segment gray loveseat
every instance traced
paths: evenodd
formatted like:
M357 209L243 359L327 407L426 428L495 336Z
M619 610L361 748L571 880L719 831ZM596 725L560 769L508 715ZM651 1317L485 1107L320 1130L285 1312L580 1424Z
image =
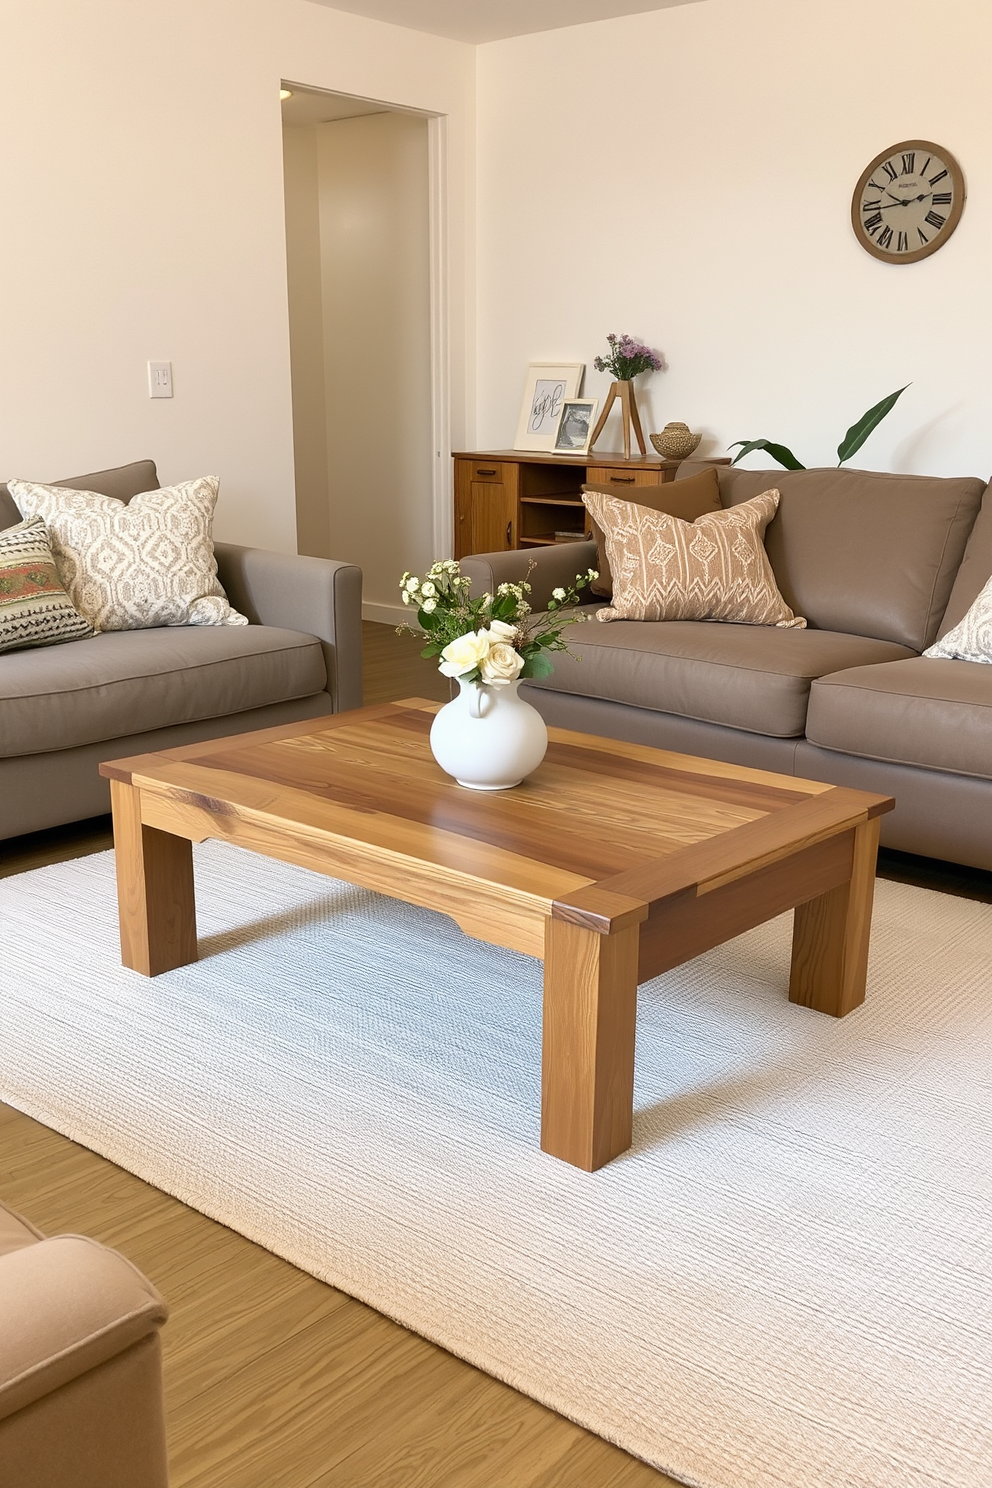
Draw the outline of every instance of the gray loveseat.
M248 626L180 627L104 633L87 640L0 654L0 840L110 811L108 782L97 773L101 761L323 715L361 705L361 571L354 565L217 543L219 577L231 601L251 622ZM154 462L144 461L60 482L122 499L159 487ZM0 530L20 520L20 515L5 487L0 486Z
M777 486L781 505L765 539L779 589L810 628L793 630L704 622L592 622L575 628L569 642L581 660L558 656L553 675L520 689L551 724L891 795L897 808L883 819L882 842L898 849L992 870L992 665L922 658L921 652L962 618L992 573L992 495L980 479L945 479L830 469L793 472L721 468L718 473L725 508ZM476 556L462 561L477 593L523 576L531 562L534 606L543 606L552 589L596 561L594 543L572 543L533 550ZM686 461L677 479L701 468Z

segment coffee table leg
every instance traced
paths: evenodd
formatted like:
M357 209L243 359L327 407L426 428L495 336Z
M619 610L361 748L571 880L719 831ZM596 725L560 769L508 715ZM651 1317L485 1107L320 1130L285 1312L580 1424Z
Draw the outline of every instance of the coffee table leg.
M545 1152L590 1172L600 1167L631 1146L633 1091L639 925L632 926L606 936L561 920L548 919L545 951L541 1147Z
M880 823L876 817L854 829L854 854L851 880L795 908L790 991L791 1001L840 1018L864 1002L875 875Z
M113 779L111 785L122 964L149 977L197 960L197 946L191 841L142 824L140 813L140 789Z

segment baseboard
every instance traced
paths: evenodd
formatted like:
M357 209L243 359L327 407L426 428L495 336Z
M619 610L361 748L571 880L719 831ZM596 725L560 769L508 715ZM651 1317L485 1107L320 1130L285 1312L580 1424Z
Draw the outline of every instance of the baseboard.
M415 610L411 616L411 611L402 605L387 605L363 602L362 607L362 616L364 620L395 626L410 622L415 616Z

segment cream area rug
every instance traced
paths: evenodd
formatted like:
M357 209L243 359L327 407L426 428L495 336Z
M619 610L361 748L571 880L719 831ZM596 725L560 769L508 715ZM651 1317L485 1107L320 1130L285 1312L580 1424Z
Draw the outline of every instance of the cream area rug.
M634 1148L592 1176L543 1155L538 1148L541 964L468 939L447 919L216 843L196 850L201 962L150 981L119 967L112 854L100 855L0 881L0 1095L9 1102L677 1477L702 1488L983 1488L992 1483L992 908L882 881L878 890L867 1005L840 1023L787 1003L790 918L767 925L640 989Z

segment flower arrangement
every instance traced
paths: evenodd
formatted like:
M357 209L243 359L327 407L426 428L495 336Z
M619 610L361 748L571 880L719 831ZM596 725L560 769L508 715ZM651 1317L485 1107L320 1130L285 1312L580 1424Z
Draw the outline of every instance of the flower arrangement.
M665 362L658 354L644 344L625 334L618 336L612 333L607 336L609 351L606 356L596 356L593 364L596 370L610 373L616 381L629 381L641 373L650 370L662 370Z
M546 613L532 619L527 595L532 591L529 582L499 584L495 595L487 593L473 600L469 593L471 580L461 574L457 560L444 560L435 562L423 579L405 572L400 582L402 603L417 607L417 621L428 642L421 654L426 658L439 657L439 671L447 677L501 688L519 679L547 676L554 669L548 653L569 650L562 634L565 626L586 618L583 614L566 613L580 603L580 591L599 575L593 568L578 576L570 586L554 588ZM400 632L413 629L402 625Z

